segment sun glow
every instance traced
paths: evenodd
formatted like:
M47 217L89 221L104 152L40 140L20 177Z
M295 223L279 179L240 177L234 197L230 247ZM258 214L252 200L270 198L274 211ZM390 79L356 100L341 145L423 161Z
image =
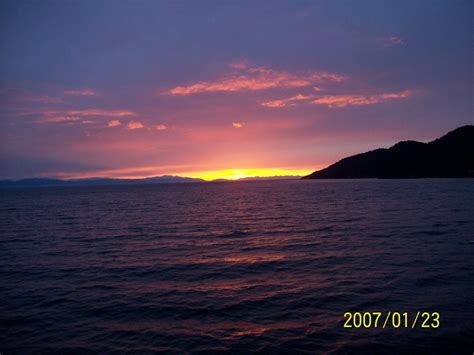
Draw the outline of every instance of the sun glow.
M184 177L199 178L208 181L219 179L232 180L236 180L244 178L259 177L297 176L303 176L311 174L315 169L300 169L260 168L244 169L246 168L215 170L204 170L198 171L188 170L189 166L170 166L156 166L134 167L106 170L98 170L86 172L77 172L75 173L61 172L54 174L54 178L65 179L74 179L95 178L99 177L104 178L139 179L166 175L170 175ZM52 176L44 174L39 176L50 177Z
M179 175L190 177L203 179L209 181L217 179L236 180L244 178L257 177L287 176L304 176L312 173L314 169L288 169L266 168L261 169L233 169L217 170L197 172L183 173Z

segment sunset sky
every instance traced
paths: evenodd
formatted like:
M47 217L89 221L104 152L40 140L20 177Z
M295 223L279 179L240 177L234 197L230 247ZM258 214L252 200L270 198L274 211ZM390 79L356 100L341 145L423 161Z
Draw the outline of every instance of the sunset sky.
M100 176L107 177L143 177L169 174L209 179L278 175L303 175L324 167L345 156L381 147L387 147L402 139L431 140L461 125L473 123L472 59L473 1L83 1L2 1L0 5L0 168L1 178L48 177L71 178Z

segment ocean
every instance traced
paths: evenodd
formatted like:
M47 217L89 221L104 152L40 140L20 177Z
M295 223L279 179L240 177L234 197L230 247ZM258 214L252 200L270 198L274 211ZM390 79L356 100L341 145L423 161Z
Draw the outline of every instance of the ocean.
M474 346L474 179L421 179L417 180L297 180L70 187L13 188L0 190L0 295L0 354L67 353L247 353L252 352L275 353L473 353ZM407 313L410 320L408 327L344 327L346 312L382 312L382 320L388 312ZM411 327L412 317L418 312L439 313L439 327L433 328Z

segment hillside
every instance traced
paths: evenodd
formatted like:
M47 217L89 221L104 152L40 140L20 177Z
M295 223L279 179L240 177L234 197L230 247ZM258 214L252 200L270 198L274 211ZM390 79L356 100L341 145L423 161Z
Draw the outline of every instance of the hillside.
M302 179L334 179L357 178L418 178L441 177L474 177L474 126L468 125L456 129L429 143L424 143L413 141L402 141L387 149L382 148L348 157L337 162L324 169L315 172Z

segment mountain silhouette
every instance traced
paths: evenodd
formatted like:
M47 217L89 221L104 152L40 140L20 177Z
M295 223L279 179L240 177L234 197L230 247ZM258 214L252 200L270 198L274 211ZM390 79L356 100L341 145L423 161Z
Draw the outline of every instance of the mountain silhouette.
M357 178L414 178L447 177L474 177L474 125L467 125L458 128L435 140L428 143L413 141L402 141L387 149L382 148L345 158L324 169L314 172L302 179L334 179Z
M90 178L66 180L47 178L33 178L18 180L0 180L0 187L22 187L45 186L80 186L103 185L134 184L160 184L175 183L198 182L205 182L202 179L176 176L164 175L165 176L160 176L138 179L103 178L98 177L96 178Z

